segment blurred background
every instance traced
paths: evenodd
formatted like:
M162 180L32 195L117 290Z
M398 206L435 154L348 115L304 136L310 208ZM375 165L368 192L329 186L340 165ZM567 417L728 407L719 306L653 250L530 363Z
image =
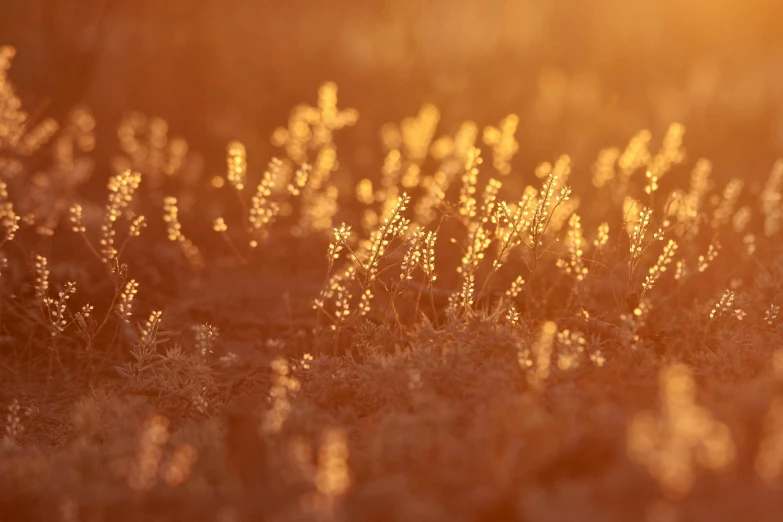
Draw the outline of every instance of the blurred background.
M93 110L98 123L98 155L108 157L116 147L116 126L125 111L136 110L168 120L171 134L184 137L215 171L223 168L226 142L237 138L246 143L250 154L270 155L272 129L285 124L291 107L300 102L314 103L319 83L329 79L338 83L341 106L359 109L359 125L343 133L378 152L363 151L357 167L379 164L378 130L383 123L415 114L423 102L434 103L442 112L438 134L453 133L462 121L470 118L481 125L494 124L510 112L520 115L518 168L523 173L563 152L573 155L575 172L588 169L599 149L611 145L623 146L638 129L649 128L657 140L673 120L685 123L688 155L713 158L716 176L764 176L783 147L783 4L778 0L658 0L652 3L623 0L332 0L328 2L273 2L257 0L0 0L0 42L19 48L11 74L28 109L61 119L72 105L83 102Z

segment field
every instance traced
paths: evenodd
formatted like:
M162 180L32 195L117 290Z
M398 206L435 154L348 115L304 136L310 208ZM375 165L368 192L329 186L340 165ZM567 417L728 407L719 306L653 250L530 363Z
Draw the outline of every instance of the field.
M543 66L525 109L496 107L505 100L516 102L519 77L486 97L455 73L443 73L435 97L446 107L423 100L412 112L387 89L388 106L379 107L358 73L355 85L320 79L277 122L227 139L230 117L186 140L168 120L127 107L109 132L89 105L55 99L32 105L12 77L23 48L0 48L0 521L42 520L349 521L777 521L783 517L783 114L778 48L743 43L748 60L701 62L685 88L660 82L641 95L632 78L617 89L636 93L619 101L611 96L612 66L590 75ZM374 63L356 49L346 70L380 68L396 76L405 61L373 48ZM290 99L282 87L269 87L270 99L255 106L237 86L238 105L258 112ZM416 63L426 71L444 60L435 43ZM465 32L465 48L447 52L470 54L484 37ZM675 75L677 48L668 44L662 50ZM203 123L179 113L179 129ZM463 117L474 99L478 119ZM411 65L410 82L426 83Z

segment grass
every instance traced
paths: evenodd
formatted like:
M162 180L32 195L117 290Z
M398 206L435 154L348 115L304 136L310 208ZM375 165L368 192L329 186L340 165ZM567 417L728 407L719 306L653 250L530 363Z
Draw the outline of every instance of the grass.
M427 104L416 116L382 127L382 172L347 176L336 136L351 131L360 114L338 103L336 84L322 84L315 105L301 104L271 137L278 153L257 169L242 142L228 143L226 171L217 176L188 177L188 146L160 120L133 113L119 126L120 150L105 181L92 161L95 121L87 109L76 109L64 123L29 116L7 77L14 49L0 49L0 267L0 404L7 413L0 422L0 520L554 520L776 520L781 516L780 489L783 466L783 356L779 304L783 299L782 213L783 160L772 165L762 184L714 176L712 162L686 155L685 126L674 122L661 137L643 129L621 146L603 148L592 166L573 164L568 154L543 163L531 175L515 171L517 114L482 129L467 121L450 135L438 131L439 109ZM87 187L96 179L107 189L98 197ZM43 170L30 169L32 159L46 158Z

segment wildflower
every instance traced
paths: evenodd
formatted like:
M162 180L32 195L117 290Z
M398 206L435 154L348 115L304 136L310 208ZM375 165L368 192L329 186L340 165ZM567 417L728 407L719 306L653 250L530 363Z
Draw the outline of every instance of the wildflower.
M213 225L213 230L217 232L222 233L226 232L228 227L227 226L223 217L219 217L214 220Z
M247 169L246 152L244 145L237 141L231 141L228 146L227 169L228 167L227 179L234 189L240 192L244 189L244 185L246 178Z
M698 260L698 272L704 272L708 267L716 258L721 247L721 246L717 241L713 241L708 247L707 255L699 255Z
M278 175L282 167L282 161L274 157L269 163L267 167L252 199L248 218L251 232L256 233L261 233L265 232L265 228L270 224L279 212L280 208L278 204L270 200L275 183L275 179Z
M650 269L643 285L642 295L647 292L667 269L667 266L671 263L672 258L678 247L678 245L674 240L669 240L668 244L664 247L663 251L658 258L655 264Z
M142 342L151 345L154 343L157 333L158 328L162 315L162 311L153 311L142 327L141 325L140 331Z
M204 324L192 326L195 334L196 345L197 349L202 356L212 353L216 341L219 335L219 329L205 322Z
M715 319L719 318L724 315L730 310L733 303L735 297L735 293L730 290L726 290L723 294L718 302L712 310L709 317L711 321Z
M70 217L70 221L72 225L72 231L78 233L82 233L86 232L86 228L83 224L83 216L82 218L83 211L82 207L79 203L74 203L69 210Z
M19 228L20 217L14 211L12 203L10 202L6 184L0 180L0 227L5 230L5 235L3 242L13 240Z
M770 327L777 319L778 315L780 311L780 306L773 303L765 310L764 322Z
M122 319L128 321L131 316L131 312L133 307L133 301L138 289L138 284L134 279L130 279L126 284L120 294L120 299L117 308L117 312Z
M571 275L578 281L583 281L589 270L583 259L583 250L585 243L584 237L583 237L580 217L576 214L572 214L568 222L569 227L566 240L566 245L568 252L568 257L564 259L558 259L557 266L563 269L567 274Z
M329 429L325 435L319 453L319 465L315 480L316 487L319 493L331 503L337 500L346 493L352 483L347 462L349 454L346 435L344 431L337 429Z
M511 168L510 161L518 151L519 145L514 136L519 123L519 117L515 114L511 114L501 120L499 127L489 126L485 128L483 136L484 143L491 146L493 151L493 165L497 171L504 175L510 174Z
M114 244L115 234L114 223L131 204L136 190L140 184L141 174L126 170L110 179L108 184L109 194L105 212L104 221L101 227L100 250L102 261L107 264L113 261L118 254Z
M596 238L593 243L596 248L601 248L607 244L609 237L609 224L605 222L600 224L598 228L598 232Z
M606 360L601 350L594 350L590 355L590 359L596 366L601 367L605 364Z
M43 302L48 295L49 281L48 259L36 253L34 262L35 276L35 291L36 297L39 301Z
M24 431L24 425L22 424L21 411L21 406L18 399L14 399L8 407L8 412L6 419L5 435L7 440L14 442L18 441L21 435Z
M129 229L129 237L138 237L140 234L142 229L146 227L147 224L144 216L137 216L132 222Z
M518 297L522 290L522 286L526 283L522 276L518 276L511 284L509 288L506 292L506 296L510 298L514 299Z
M545 380L549 377L550 371L552 350L557 330L557 324L549 320L542 326L540 335L533 349L533 360L535 367L534 373L528 376L528 382L535 390L540 391Z
M654 174L648 170L646 173L646 177L648 181L647 185L645 185L644 191L648 194L652 195L658 188L658 176Z
M638 413L633 417L628 430L628 447L630 458L645 466L659 482L663 490L674 497L684 496L691 488L695 480L695 464L711 469L724 469L734 460L736 449L729 430L727 426L713 418L710 412L695 403L695 384L689 368L681 363L662 369L660 376L660 394L661 410L659 416L649 412Z
M281 430L291 410L291 399L300 390L300 384L298 380L290 375L290 369L286 360L282 357L278 357L273 360L271 365L275 375L269 397L271 403L271 407L266 413L263 419L262 426L262 430L266 433L276 433Z

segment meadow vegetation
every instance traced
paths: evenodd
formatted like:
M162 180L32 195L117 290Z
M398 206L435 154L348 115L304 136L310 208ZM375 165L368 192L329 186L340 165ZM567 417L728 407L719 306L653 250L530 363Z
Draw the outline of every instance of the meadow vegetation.
M191 165L187 141L171 136L165 120L130 112L117 131L120 152L106 166L93 160L96 122L88 108L78 107L62 122L29 114L7 76L16 50L0 48L0 408L0 520L486 520L778 520L783 514L783 327L779 313L783 296L783 159L769 166L760 184L740 175L721 182L710 160L687 155L687 128L674 121L661 136L645 130L598 151L592 164L574 164L567 153L543 162L531 174L514 170L519 116L511 113L492 126L467 121L449 133L439 129L440 110L432 105L378 130L384 159L379 172L343 173L355 152L337 146L360 118L359 110L344 107L335 83L323 82L313 100L296 107L271 137L276 156L253 159L239 140L226 143L226 167L218 176L202 175Z

